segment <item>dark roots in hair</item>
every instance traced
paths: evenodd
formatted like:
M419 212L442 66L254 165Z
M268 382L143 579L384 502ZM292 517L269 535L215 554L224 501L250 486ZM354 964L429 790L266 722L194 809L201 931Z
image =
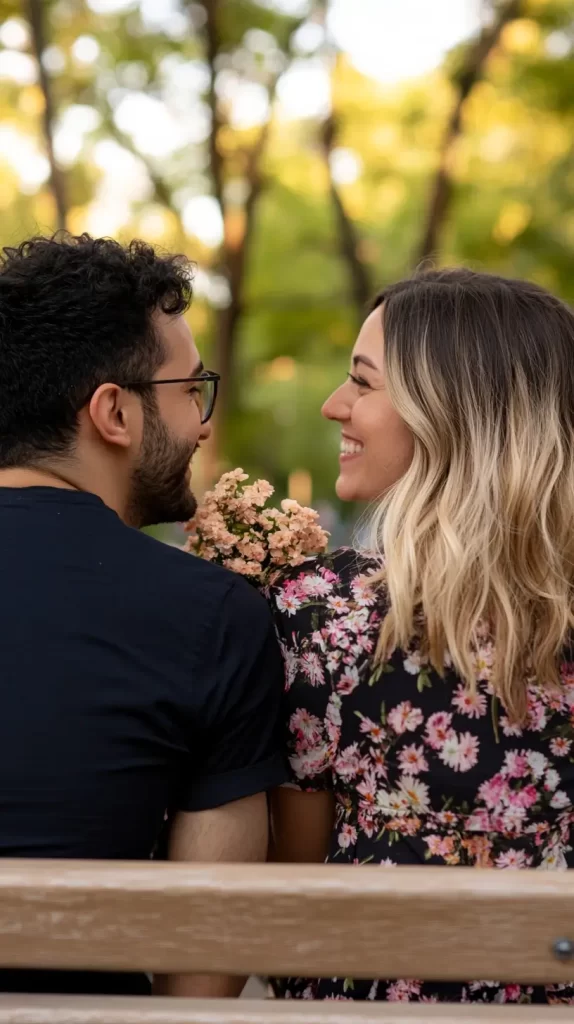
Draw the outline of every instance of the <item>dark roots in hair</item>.
M50 238L36 237L15 248L5 248L0 257L0 468L35 464L51 457L66 454L74 447L78 412L102 382L150 379L166 357L153 326L153 313L159 311L175 316L185 313L192 299L192 266L186 257L163 254L139 239L124 247L112 239L95 239L86 234L78 237L61 234Z

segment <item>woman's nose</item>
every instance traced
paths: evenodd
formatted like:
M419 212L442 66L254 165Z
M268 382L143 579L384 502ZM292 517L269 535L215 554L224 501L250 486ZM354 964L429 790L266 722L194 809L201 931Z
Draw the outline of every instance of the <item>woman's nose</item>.
M345 396L345 385L342 385L333 392L327 399L322 407L321 412L324 418L331 420L340 422L348 419L350 414L350 406Z

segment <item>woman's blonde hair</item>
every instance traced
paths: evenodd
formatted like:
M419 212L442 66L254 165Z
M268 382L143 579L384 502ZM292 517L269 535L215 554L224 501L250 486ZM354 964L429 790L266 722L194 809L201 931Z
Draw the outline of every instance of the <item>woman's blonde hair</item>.
M568 641L573 623L574 527L574 314L564 303L536 285L465 270L430 271L392 286L378 297L373 308L381 307L386 385L393 404L414 435L414 454L410 468L384 497L373 515L371 544L384 558L389 607L381 632L377 658L386 659L395 647L407 648L421 619L430 662L442 673L447 652L456 671L471 688L476 683L475 642L487 626L496 644L491 683L512 719L520 722L526 715L528 679L559 686L559 654Z

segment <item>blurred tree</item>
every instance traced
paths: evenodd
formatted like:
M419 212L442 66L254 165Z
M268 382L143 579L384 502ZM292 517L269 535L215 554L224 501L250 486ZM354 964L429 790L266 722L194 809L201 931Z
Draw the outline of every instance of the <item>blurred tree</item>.
M454 69L452 79L456 89L456 97L441 146L438 170L433 185L419 256L421 261L434 257L441 228L447 213L452 191L450 165L456 141L462 130L462 121L465 104L473 88L485 75L489 57L499 41L504 28L520 15L523 5L522 0L503 0L495 4L489 12L491 21L483 30L475 43L468 45L458 67Z
M55 157L53 137L54 131L54 108L50 78L45 65L44 55L47 48L46 29L46 16L49 12L49 6L45 0L27 0L27 8L31 32L32 43L38 66L38 75L43 101L43 121L45 146L50 167L50 184L56 207L57 215L57 225L60 230L65 230L67 225L67 208L63 173Z
M64 208L69 229L128 238L139 234L167 248L188 252L199 263L191 319L206 361L225 367L227 425L219 424L219 449L204 468L207 480L222 462L266 474L283 494L313 478L313 501L332 500L338 442L337 432L318 415L322 399L343 379L359 314L370 291L411 271L421 253L433 252L441 263L462 263L537 280L574 301L574 235L574 12L572 0L522 0L521 11L502 0L480 37L459 45L433 73L391 87L364 76L326 39L324 2L310 0L271 0L77 0L38 0L45 38L34 36L30 0L0 0L0 203L3 245L59 226ZM283 96L293 76L309 74L309 112L287 119ZM66 177L63 202L54 188L54 166ZM322 107L312 91L327 85ZM53 158L47 144L48 110Z

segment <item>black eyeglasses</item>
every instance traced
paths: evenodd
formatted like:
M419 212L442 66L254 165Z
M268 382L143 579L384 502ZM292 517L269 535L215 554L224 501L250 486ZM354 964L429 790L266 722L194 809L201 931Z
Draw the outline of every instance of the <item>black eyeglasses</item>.
M146 381L127 382L119 385L124 388L134 390L162 384L189 384L189 394L195 398L200 411L201 423L205 424L212 416L216 400L220 374L210 371L204 371L200 375L184 378L163 379Z

